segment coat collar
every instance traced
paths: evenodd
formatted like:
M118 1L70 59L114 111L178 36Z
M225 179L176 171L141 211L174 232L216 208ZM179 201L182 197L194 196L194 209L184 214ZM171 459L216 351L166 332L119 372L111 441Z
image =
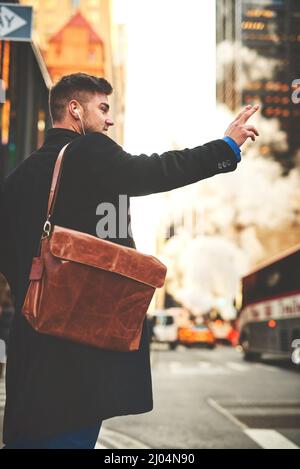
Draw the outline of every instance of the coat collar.
M71 141L81 136L81 134L77 132L68 129L60 128L52 128L48 130L47 131L45 140L45 144L58 143L62 143L66 142Z

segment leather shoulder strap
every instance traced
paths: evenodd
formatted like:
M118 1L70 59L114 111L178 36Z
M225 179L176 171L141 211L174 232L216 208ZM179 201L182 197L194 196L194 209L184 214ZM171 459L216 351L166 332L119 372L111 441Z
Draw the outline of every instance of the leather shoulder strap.
M48 202L47 217L48 221L53 212L57 196L60 181L62 170L62 164L63 158L65 151L69 144L69 143L63 147L60 152L56 161L54 169L49 197Z

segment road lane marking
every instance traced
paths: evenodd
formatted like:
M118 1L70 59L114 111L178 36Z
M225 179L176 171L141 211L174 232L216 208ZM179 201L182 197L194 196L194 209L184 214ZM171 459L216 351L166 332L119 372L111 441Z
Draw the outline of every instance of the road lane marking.
M245 430L247 429L247 426L241 422L236 418L228 411L223 407L217 403L214 399L210 398L208 398L207 401L209 405L220 413L228 419L237 426L244 431Z
M254 363L252 366L256 368L261 369L265 371L275 372L276 373L280 371L279 369L273 366L269 365L267 365L259 363Z
M241 364L243 363L231 362L226 362L226 366L231 369L235 371L245 372L249 372L251 369L249 365Z
M250 428L239 420L229 411L225 408L219 404L212 398L208 398L207 401L209 405L229 420L238 427L250 438L259 445L262 449L300 449L297 445L292 442L280 433L274 430L270 429L260 429Z
M172 361L168 364L168 368L173 375L224 375L228 375L234 372L243 373L251 371L251 366L234 362L227 362L223 365L219 365L206 361L199 361L192 366L188 366L182 362L176 361ZM155 371L159 370L160 372L162 369L166 370L166 368L158 366Z
M109 449L109 448L97 442L95 448L93 449Z
M107 444L114 449L152 449L146 445L142 442L136 439L122 433L111 430L107 428L102 428L99 435L95 449L109 449L104 445Z
M3 409L5 405L6 396L5 387L5 383L3 379L1 379L0 382L0 410L1 408Z
M212 367L212 363L211 362L203 361L199 361L198 363L197 361L197 366L201 367L202 368L210 368Z
M257 368L274 372L278 372L278 370L271 368L267 365L257 364L250 365L236 362L229 361L224 363L224 365L220 365L212 363L211 362L202 360L198 362L191 366L186 365L186 364L179 361L171 361L168 365L164 364L163 365L159 363L155 370L155 371L160 370L158 371L169 369L171 374L178 375L187 375L198 374L202 375L209 374L207 375L222 374L230 374L230 371L242 373L250 372L254 367Z
M253 429L248 428L244 430L244 433L264 449L300 449L300 448L277 431L269 429Z
M184 375L186 376L191 375L189 376L202 375L225 375L231 374L231 371L222 366L217 366L210 364L207 362L200 362L192 366L188 366L180 362L176 361L169 362L169 370L172 375L176 375L180 376ZM162 371L162 368L158 368L159 371Z

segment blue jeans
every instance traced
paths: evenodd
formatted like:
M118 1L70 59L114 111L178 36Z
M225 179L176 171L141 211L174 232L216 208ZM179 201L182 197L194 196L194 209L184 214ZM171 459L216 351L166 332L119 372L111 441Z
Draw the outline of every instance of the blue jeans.
M2 449L94 449L97 441L101 426L102 422L96 426L62 434L34 442L30 442L23 440L13 443L7 445Z

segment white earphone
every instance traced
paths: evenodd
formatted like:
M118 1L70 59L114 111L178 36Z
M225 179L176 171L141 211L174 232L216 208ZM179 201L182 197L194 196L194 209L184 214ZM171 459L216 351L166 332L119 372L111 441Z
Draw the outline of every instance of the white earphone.
M85 132L82 120L80 115L79 110L76 109L75 111L79 118L81 125L83 133L84 136L85 134Z

